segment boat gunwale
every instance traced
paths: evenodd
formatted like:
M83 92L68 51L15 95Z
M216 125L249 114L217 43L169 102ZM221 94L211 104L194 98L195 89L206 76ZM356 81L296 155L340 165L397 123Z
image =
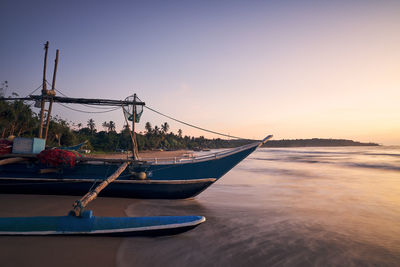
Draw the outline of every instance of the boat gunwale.
M154 160L144 160L122 159L118 159L96 158L82 158L78 160L81 162L101 162L116 163L131 162L137 164L141 164L145 165L148 164L155 165L178 164L187 164L219 159L235 154L248 149L251 149L260 145L261 141L253 143L230 149L218 152L195 157L189 159L176 157L174 158L151 158ZM25 158L28 160L32 160L37 158L37 154L5 154L0 156L0 158L5 158L20 157Z

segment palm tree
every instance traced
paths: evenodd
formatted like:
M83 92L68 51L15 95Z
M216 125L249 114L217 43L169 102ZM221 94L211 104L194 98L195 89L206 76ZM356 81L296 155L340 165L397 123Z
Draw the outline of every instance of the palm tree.
M168 132L169 128L169 126L167 122L165 122L161 125L162 133L164 134Z
M115 132L116 125L115 124L113 121L111 121L108 123L109 127L108 125L109 132Z
M90 130L91 133L93 134L95 131L95 123L93 119L89 119L87 122L87 125Z
M160 130L158 126L156 125L154 128L154 134L157 135L159 134Z
M146 122L145 127L147 134L151 134L153 130L150 122Z
M102 128L103 126L105 132L106 131L108 130L110 126L108 122L107 123L106 121L102 123Z
M178 135L181 139L182 137L183 131L180 129L178 131Z

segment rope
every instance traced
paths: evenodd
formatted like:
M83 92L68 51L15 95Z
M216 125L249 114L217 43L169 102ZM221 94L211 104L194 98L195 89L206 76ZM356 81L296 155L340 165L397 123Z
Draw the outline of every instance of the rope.
M42 87L42 84L40 85L34 90L25 97L27 97L35 92L40 88Z
M70 109L74 110L74 111L90 113L104 113L113 111L118 109L120 107L116 108L109 108L97 107L86 104L78 104L80 105L95 109L107 110L108 111L100 112L92 112L88 111L88 112L80 110L75 110L71 108ZM58 89L54 88L55 91L59 93L65 97L69 97ZM49 86L53 86L48 82L46 80L46 82ZM63 104L59 103L57 103L61 105Z
M65 108L78 112L85 113L105 113L114 111L118 109L120 109L120 107L118 107L111 109L103 111L86 111L72 108L60 103L56 103L64 107Z
M207 132L215 134L226 137L237 139L252 140L252 139L245 138L233 136L221 133L203 128L195 125L184 122L162 113L153 109L146 105L144 107L160 115L165 117L182 124Z
M105 107L102 107L92 106L88 104L78 104L81 105L91 108L96 109L109 110L114 108ZM66 97L68 97L67 95L63 93L58 89L55 88L55 92L56 91L62 95Z

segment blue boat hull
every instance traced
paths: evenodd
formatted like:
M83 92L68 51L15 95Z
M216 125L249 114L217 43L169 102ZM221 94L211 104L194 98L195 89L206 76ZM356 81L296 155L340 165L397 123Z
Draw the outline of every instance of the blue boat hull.
M70 215L66 216L51 216L29 217L18 217L0 218L0 235L69 235L111 236L148 236L171 235L184 232L194 228L205 221L205 217L201 216L166 216L144 217L97 217L95 216L77 217Z
M194 197L200 193L220 178L259 147L259 143L255 143L215 157L202 160L167 163L134 162L111 184L101 192L100 196L111 197L146 198L178 199ZM42 165L31 163L19 163L0 166L0 193L8 193L39 194L73 195L84 195L94 184L102 181L119 167L121 163L107 163L83 162L73 167L60 169L57 173L40 173ZM139 173L146 173L146 179L141 180L134 177Z
M145 183L139 184L111 183L100 193L99 197L119 197L132 198L155 199L181 199L193 197L197 195L211 185L214 182L210 181L201 182L194 181L190 183L156 184ZM55 195L71 195L80 196L86 194L93 185L93 182L69 182L49 181L41 182L17 181L13 179L0 179L0 193L15 194L32 194Z

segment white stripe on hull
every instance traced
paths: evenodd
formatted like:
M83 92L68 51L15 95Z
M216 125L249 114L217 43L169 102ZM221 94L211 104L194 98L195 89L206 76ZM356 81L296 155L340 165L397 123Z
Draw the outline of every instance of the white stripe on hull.
M171 180L120 180L116 180L112 183L135 184L189 184L193 183L214 182L218 179L214 178L201 178L203 179ZM52 178L25 178L5 177L1 177L0 180L22 181L53 182L89 182L91 183L96 182L100 182L103 180L93 179L76 179L70 178L72 179Z
M95 234L109 234L114 233L137 232L144 231L159 230L163 230L168 229L179 228L197 225L206 221L205 216L200 219L195 221L185 223L181 223L162 225L151 226L139 227L130 228L114 229L100 230L75 232L65 231L31 231L21 232L15 231L17 232L0 231L0 235L56 235L65 234L69 235L90 234L88 235Z

